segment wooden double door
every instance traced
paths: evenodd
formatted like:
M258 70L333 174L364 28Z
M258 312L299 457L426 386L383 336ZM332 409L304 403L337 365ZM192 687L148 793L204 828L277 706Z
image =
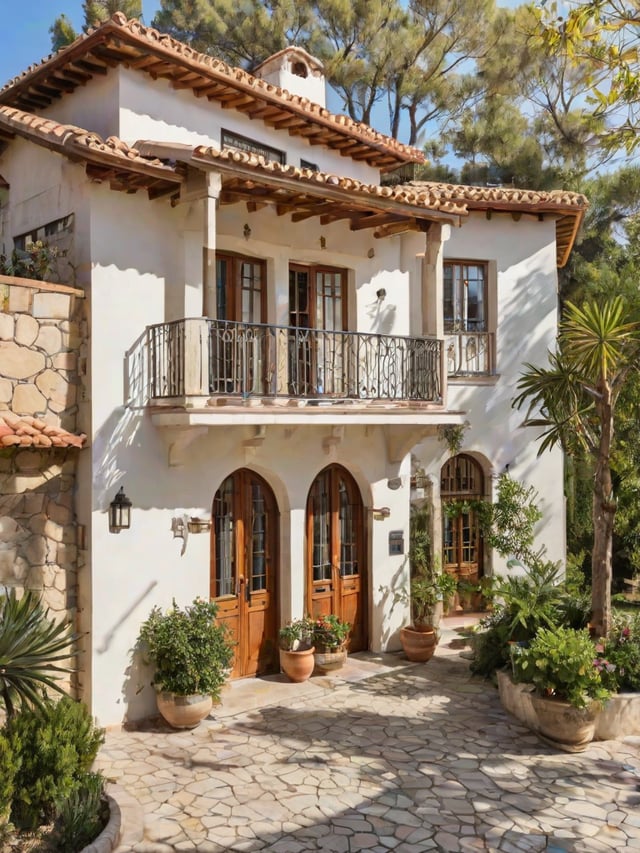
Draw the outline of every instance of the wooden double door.
M316 478L309 493L307 504L307 610L312 617L334 614L351 625L349 650L353 652L367 649L367 576L364 557L365 538L363 505L359 489L350 474L340 466L335 465L324 469Z
M218 605L218 621L227 624L236 643L232 679L278 671L278 630L280 625L278 602L278 534L280 519L274 494L266 481L253 471L241 468L224 480L214 497L212 512L210 596ZM351 625L349 648L352 652L367 649L367 576L364 557L365 540L363 505L358 487L348 472L339 466L330 466L317 475L308 495L306 516L307 552L305 612L314 617L334 614ZM291 570L291 582L295 583L299 575L295 567Z
M278 615L277 570L279 518L275 498L268 484L254 472L242 469L227 477L216 494L213 502L210 587L211 598L218 604L218 621L227 624L236 643L232 678L258 675L277 671L278 663L277 635L279 626Z

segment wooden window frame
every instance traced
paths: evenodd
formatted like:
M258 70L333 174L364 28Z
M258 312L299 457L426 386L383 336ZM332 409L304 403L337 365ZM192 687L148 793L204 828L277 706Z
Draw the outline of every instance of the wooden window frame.
M229 130L221 129L221 146L223 150L227 150L231 149L255 154L262 157L268 162L276 162L285 165L287 161L286 152Z
M289 272L307 272L309 276L309 310L310 324L307 328L318 329L325 328L318 325L318 300L317 277L319 273L339 274L341 278L341 310L342 328L334 331L348 331L348 272L346 268L335 267L328 265L308 265L292 261L289 265ZM290 301L289 306L289 326L295 326L291 321L293 309Z
M253 323L265 323L267 306L267 265L264 259L239 254L231 252L216 252L216 315L218 319L240 318L242 311L242 288L241 265L247 263L260 267L261 271L260 314L260 319L249 321ZM218 261L226 261L228 265L228 272L225 282L226 306L226 318L221 318L219 309L218 272L217 265Z

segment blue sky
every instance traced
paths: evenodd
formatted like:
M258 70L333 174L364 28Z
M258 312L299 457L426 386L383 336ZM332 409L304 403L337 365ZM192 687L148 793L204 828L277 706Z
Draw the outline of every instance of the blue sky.
M51 40L49 29L58 15L65 14L79 32L84 20L82 9L82 0L26 0L22 3L15 0L0 0L0 17L2 21L2 48L0 52L0 86L23 71L30 65L38 62L51 52ZM143 0L143 13L145 22L150 24L160 5L159 0Z

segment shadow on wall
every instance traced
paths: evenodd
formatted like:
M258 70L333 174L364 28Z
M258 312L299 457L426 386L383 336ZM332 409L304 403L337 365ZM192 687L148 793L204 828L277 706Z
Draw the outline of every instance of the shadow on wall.
M384 289L378 290L378 298L367 306L366 313L371 322L371 333L390 335L388 334L392 334L395 322L396 312L396 306L391 304L383 305L386 294Z

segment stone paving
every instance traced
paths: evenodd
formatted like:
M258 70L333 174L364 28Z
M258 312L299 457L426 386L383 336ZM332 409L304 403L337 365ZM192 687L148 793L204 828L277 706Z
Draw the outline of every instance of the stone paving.
M173 732L158 720L137 731L110 732L99 758L99 768L137 801L141 817L139 831L127 830L117 853L254 851L348 853L355 851L418 853L422 851L599 851L640 850L640 738L593 743L583 754L570 755L550 749L501 708L496 690L488 682L472 677L456 643L443 638L435 656L428 664L408 664L397 656L364 657L351 662L350 676L315 679L302 685L283 684L283 677L237 683L213 716L191 732ZM256 700L255 684L269 686Z

